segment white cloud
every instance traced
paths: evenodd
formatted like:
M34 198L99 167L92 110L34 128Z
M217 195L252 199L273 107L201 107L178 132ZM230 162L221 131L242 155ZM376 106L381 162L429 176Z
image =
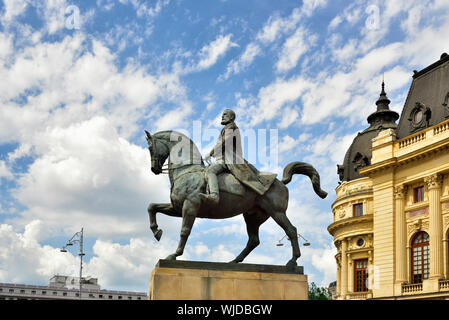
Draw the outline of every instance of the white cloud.
M294 34L287 39L284 43L281 51L279 55L279 59L276 64L276 68L278 72L284 72L296 67L299 59L309 48L309 46L313 43L316 36L310 35L301 27L296 30Z
M78 276L79 260L76 253L72 255L70 252L61 253L59 248L55 248L48 245L41 245L38 239L46 237L42 235L48 232L41 221L35 220L26 225L23 233L15 232L11 225L0 224L0 265L0 282L34 284L47 285L51 277L56 274ZM135 238L131 237L129 243L121 244L105 240L97 239L93 247L93 251L86 254L83 267L83 276L90 276L97 277L102 289L131 290L148 292L146 285L152 270L159 259L164 258L171 253L168 249L176 246L176 242L170 240L158 242L145 238Z
M27 225L24 233L16 233L10 225L4 224L0 224L0 258L0 282L23 283L29 284L39 282L45 285L53 274L59 272L64 272L68 266L77 264L75 257L61 254L58 249L46 245L41 247L36 238L43 232L42 227L39 221L34 221Z
M170 0L157 0L157 1L154 6L155 7L148 7L147 3L144 2L139 4L137 8L137 14L140 18L140 16L145 16L153 18L159 15L163 8L169 5L170 4Z
M255 43L251 42L253 43L248 44L245 50L238 60L233 60L228 64L226 73L222 78L226 79L232 74L237 74L239 73L246 68L254 61L255 57L259 55L261 53L261 49L259 45Z
M298 118L299 114L299 112L294 108L287 108L289 107L285 108L281 121L279 123L279 128L281 129L289 127L291 124L295 123Z
M337 252L336 248L328 248L324 249L316 249L312 254L312 265L324 275L324 278L319 286L328 287L330 283L336 280L336 269L337 269L334 255L335 256Z
M3 25L7 25L15 18L23 13L27 7L29 1L25 0L5 0L3 1L4 5L4 11L1 17L1 20Z
M199 53L200 60L195 67L194 70L199 71L209 68L216 63L218 59L224 55L231 47L235 47L238 45L231 41L232 34L225 35L227 36L221 35L219 36L213 41L202 48Z
M282 140L279 145L279 152L283 152L291 150L293 148L299 144L299 141L294 139L288 135L287 135L283 137Z
M86 266L86 273L94 277L98 277L101 288L141 291L144 284L148 283L151 272L159 259L163 259L171 253L167 248L175 245L174 240L167 243L157 243L154 241L150 241L146 238L131 238L127 244L121 244L110 241L105 241L100 239L96 241L93 247L93 256ZM148 293L148 287L144 290Z
M343 20L341 16L339 15L338 15L334 17L329 24L328 27L329 30L332 30L338 27L338 25L340 25Z
M14 177L13 174L7 166L5 162L6 161L0 160L0 185L1 183L1 178L11 179Z
M13 194L21 203L29 208L16 220L24 223L37 218L42 220L46 226L58 226L66 228L82 224L92 233L97 235L144 234L148 232L148 217L146 211L149 202L163 202L168 200L169 188L165 177L153 175L150 171L150 156L148 151L130 143L119 136L109 121L104 118L97 117L90 120L64 128L55 128L40 135L36 145L36 151L39 155L26 172L17 181L18 186Z
M261 31L257 34L256 39L262 43L267 44L277 40L278 36L289 32L294 29L299 22L302 16L301 11L296 7L292 12L290 16L283 18L276 14L272 15L265 24Z
M303 0L303 6L301 7L301 11L307 16L311 16L313 12L317 9L321 7L325 7L327 4L327 0Z
M259 102L257 107L250 108L248 113L253 115L252 117L250 125L255 125L265 120L270 120L279 115L279 111L284 104L296 101L308 87L310 84L301 77L292 77L291 79L287 80L278 79L269 85L260 89L258 94Z

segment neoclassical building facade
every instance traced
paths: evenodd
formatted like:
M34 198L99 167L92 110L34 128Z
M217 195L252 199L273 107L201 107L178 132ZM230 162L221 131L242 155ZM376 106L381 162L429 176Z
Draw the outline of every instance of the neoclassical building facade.
M440 59L423 70L414 72L412 83L400 117L397 113L389 109L389 102L383 84L376 111L368 117L369 127L357 135L345 156L343 164L337 166L340 182L336 190L336 199L332 206L333 222L327 229L333 237L336 248L337 282L336 299L449 299L449 104L449 55L443 54Z

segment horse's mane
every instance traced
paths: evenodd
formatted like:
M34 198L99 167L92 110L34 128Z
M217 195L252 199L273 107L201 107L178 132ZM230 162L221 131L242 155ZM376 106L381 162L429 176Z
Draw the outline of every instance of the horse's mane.
M181 136L187 139L193 143L193 141L187 136L177 131L171 130L164 130L166 131L161 131L156 133L152 135L154 138L166 140L170 141L170 136L174 134Z
M174 140L172 139L173 135L177 137L181 136L184 139L188 139L183 141L188 141L191 149L192 154L190 155L193 157L192 160L195 158L201 162L197 164L203 164L203 162L201 154L198 148L194 142L187 136L184 134L177 131L171 130L164 130L166 131L161 131L156 133L151 136L156 139L160 139L169 143L171 142L176 143L179 141L176 139Z

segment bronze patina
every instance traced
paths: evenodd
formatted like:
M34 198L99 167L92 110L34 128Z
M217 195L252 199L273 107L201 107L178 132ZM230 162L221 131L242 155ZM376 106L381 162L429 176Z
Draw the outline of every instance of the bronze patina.
M171 185L170 203L151 203L148 208L151 229L156 239L160 240L163 231L157 227L156 214L159 212L171 216L183 218L179 244L175 252L165 259L173 260L182 255L188 238L196 218L223 219L243 214L247 227L248 239L247 245L231 263L242 262L249 253L259 245L259 227L270 217L285 231L292 245L292 257L287 263L287 268L294 270L297 265L297 259L301 256L297 236L297 230L292 224L286 215L289 194L286 185L291 181L293 174L300 174L307 175L311 180L315 193L323 199L328 194L320 188L320 176L312 165L302 162L293 162L284 167L282 180L275 179L276 175L260 173L255 167L244 160L239 149L239 138L238 128L234 123L235 113L228 109L223 112L222 122L225 126L221 133L217 144L206 159L208 160L212 155L220 160L207 167L205 166L198 148L187 136L175 131L162 131L152 135L145 131L151 157L151 169L154 174L161 174L164 170L168 172ZM164 169L163 164L168 160L168 167ZM221 156L216 153L223 152Z

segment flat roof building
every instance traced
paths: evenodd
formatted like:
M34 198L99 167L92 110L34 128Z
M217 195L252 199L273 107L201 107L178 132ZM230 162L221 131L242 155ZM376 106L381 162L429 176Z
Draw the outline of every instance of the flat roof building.
M60 275L56 275L51 278L48 286L33 285L6 283L0 283L0 300L75 300L80 299L79 290L79 277L75 277ZM101 289L97 278L87 277L82 280L81 300L148 300L147 294L143 292L119 291Z

